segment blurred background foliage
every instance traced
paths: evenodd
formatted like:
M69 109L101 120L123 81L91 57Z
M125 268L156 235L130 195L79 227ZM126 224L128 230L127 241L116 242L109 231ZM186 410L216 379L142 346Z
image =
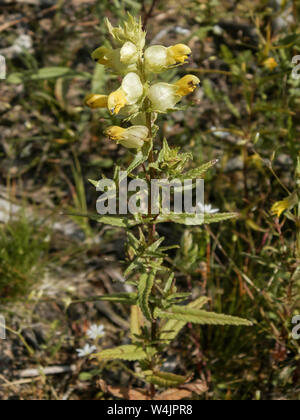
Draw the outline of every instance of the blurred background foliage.
M7 79L0 82L0 312L6 315L13 330L6 342L0 342L0 394L2 398L105 398L96 385L93 374L83 376L66 374L61 381L54 377L39 378L17 386L10 385L22 368L74 363L77 374L83 368L76 358L74 347L81 342L89 323L100 320L110 326L106 345L123 342L127 316L118 306L89 303L83 300L117 289L126 290L122 277L124 236L122 231L99 227L87 219L66 216L70 212L82 214L95 212L96 193L87 180L112 176L114 162L126 166L133 157L127 151L109 142L102 132L117 121L103 110L92 112L82 105L86 92L106 93L119 84L119 80L91 61L90 54L96 47L109 42L103 19L108 16L116 25L128 10L135 16L141 15L148 32L148 43L169 45L179 42L187 43L194 53L188 66L165 73L165 81L190 71L201 78L201 89L186 100L187 110L165 116L160 124L169 144L193 153L195 166L215 158L220 160L206 180L206 201L224 211L241 213L237 221L186 230L182 227L164 225L160 228L170 244L181 238L182 248L176 253L170 253L169 261L175 268L180 290L210 296L210 310L253 319L256 323L253 328L188 327L166 357L166 369L185 374L192 373L207 384L208 391L195 399L298 399L300 395L300 346L291 336L293 314L300 313L300 280L296 241L299 230L292 218L284 215L279 219L271 214L271 206L297 189L296 167L300 149L300 81L292 78L292 58L300 53L299 1L253 0L180 0L149 1L119 0L1 0L0 31L0 52L7 60ZM120 376L118 366L102 367L109 383L130 386L126 374ZM99 375L91 361L84 368ZM69 306L70 300L77 298L85 302ZM20 337L34 350L29 354Z

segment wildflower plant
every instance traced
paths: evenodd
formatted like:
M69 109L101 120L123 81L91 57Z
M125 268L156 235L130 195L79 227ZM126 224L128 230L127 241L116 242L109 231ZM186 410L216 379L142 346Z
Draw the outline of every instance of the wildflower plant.
M250 326L251 322L241 318L209 312L203 309L209 299L200 295L196 300L190 301L190 293L182 293L178 291L173 267L168 262L168 251L180 246L167 247L163 246L164 238L159 236L156 228L159 223L170 222L193 226L222 221L236 217L236 213L221 213L216 209L202 204L202 218L197 214L192 215L173 213L152 215L150 202L148 214L122 215L103 215L95 217L100 223L125 228L128 234L126 281L136 289L131 293L120 293L99 297L100 300L122 303L130 307L131 319L130 344L103 350L93 356L101 362L117 360L136 361L135 376L149 385L149 397L153 398L157 388L175 388L190 380L187 377L163 371L164 354L186 324ZM159 115L175 111L181 99L195 90L201 82L195 75L189 74L171 83L160 82L158 78L161 73L187 63L191 52L190 48L182 43L170 47L156 46L146 47L146 35L141 23L129 15L124 25L116 28L106 21L114 46L110 48L101 46L92 53L92 59L123 78L119 86L114 92L107 95L102 92L89 94L85 97L85 104L93 109L106 108L111 115L120 118L120 124L107 128L106 134L109 139L130 150L133 155L132 161L126 170L128 177L144 180L150 184L152 179L165 179L169 181L202 178L217 161L207 162L197 169L185 170L186 165L192 158L192 153L180 153L179 148L171 148L165 138L162 148L156 139L159 127L155 124ZM116 165L115 170L114 181L119 182L121 169ZM91 181L97 187L98 181Z

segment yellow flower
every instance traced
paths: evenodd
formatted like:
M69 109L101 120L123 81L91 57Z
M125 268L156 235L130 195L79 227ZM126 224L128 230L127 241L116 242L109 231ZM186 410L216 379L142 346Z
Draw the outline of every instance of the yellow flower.
M271 212L273 215L277 215L277 217L280 217L283 212L288 209L289 205L287 198L286 200L280 201L275 203L272 207Z
M121 127L116 126L112 126L106 131L106 135L112 140L125 147L131 149L138 149L143 148L144 142L148 140L149 132L148 128L144 126L133 126L129 128L125 129Z
M96 49L92 54L92 59L100 64L101 64L121 75L126 74L131 71L136 71L136 65L139 56L138 51L135 45L130 42L126 42L121 48L117 49L109 49L103 46Z
M111 93L108 98L108 108L112 115L113 114L119 114L120 110L125 107L128 103L127 101L125 92L121 88L116 91Z
M198 87L200 83L200 79L197 77L193 75L186 75L175 83L176 86L178 86L178 90L177 93L181 96L185 96L193 92Z
M110 67L112 66L111 54L113 50L111 50L103 46L98 48L92 53L92 59L100 64Z
M121 87L116 91L110 94L108 98L108 108L111 114L118 114L122 108L123 108L127 105L134 105L142 98L144 90L143 86L139 77L136 73L131 72L127 74L123 80Z
M147 70L155 73L159 73L167 69L176 65L186 63L188 59L191 54L191 49L187 46L183 44L178 44L168 48L163 46L157 45L149 47L145 52L145 62Z
M107 108L108 104L108 97L107 95L91 94L93 93L86 95L85 99L84 100L85 105L86 105L93 109L102 108Z
M159 83L152 85L149 89L148 96L152 104L153 111L164 112L171 109L174 109L175 105L180 101L182 97L187 95L193 92L200 83L200 80L195 76L191 75L187 75L175 83L176 84Z
M278 63L276 61L273 57L271 57L267 59L263 62L264 67L265 67L271 71L277 67L278 67Z
M272 206L271 211L272 215L277 215L278 219L282 214L284 212L287 210L291 210L292 209L297 205L298 205L299 199L297 193L293 193L288 197L281 201L277 202Z
M190 48L184 44L178 44L168 48L168 54L170 62L170 65L181 64L182 64L186 63L191 55L192 52Z

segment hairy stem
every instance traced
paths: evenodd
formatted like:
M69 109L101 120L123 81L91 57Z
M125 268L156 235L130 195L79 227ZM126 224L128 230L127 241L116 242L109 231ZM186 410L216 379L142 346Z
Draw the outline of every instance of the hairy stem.
M156 225L151 223L148 226L148 237L149 245L155 242ZM153 142L152 131L152 112L146 112L146 124L149 131L149 138L152 140L149 140ZM154 344L157 340L157 322L153 319L151 323L151 340ZM153 168L150 168L149 175L150 173L149 180L150 192L151 190L151 180L155 178L155 172ZM152 209L151 194L148 200L148 215L150 219L152 213ZM154 399L155 393L155 386L151 383L150 389L150 393L151 399ZM148 163L154 163L154 158L153 147L150 153ZM151 369L155 367L155 362L153 357L151 365ZM152 293L155 293L154 287Z

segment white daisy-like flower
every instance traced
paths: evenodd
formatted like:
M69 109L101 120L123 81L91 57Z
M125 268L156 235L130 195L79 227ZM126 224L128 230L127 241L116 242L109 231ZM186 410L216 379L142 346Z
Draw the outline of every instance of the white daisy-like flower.
M78 357L82 358L90 355L96 351L97 350L96 346L91 346L90 344L86 344L83 349L77 349L76 352L78 353Z
M92 324L87 332L87 336L91 339L95 340L102 337L104 335L105 331L105 329L103 325Z
M210 214L215 214L219 212L220 210L216 208L216 209L213 208L211 204L207 205L203 205L202 203L198 203L198 207L200 208L201 213Z

